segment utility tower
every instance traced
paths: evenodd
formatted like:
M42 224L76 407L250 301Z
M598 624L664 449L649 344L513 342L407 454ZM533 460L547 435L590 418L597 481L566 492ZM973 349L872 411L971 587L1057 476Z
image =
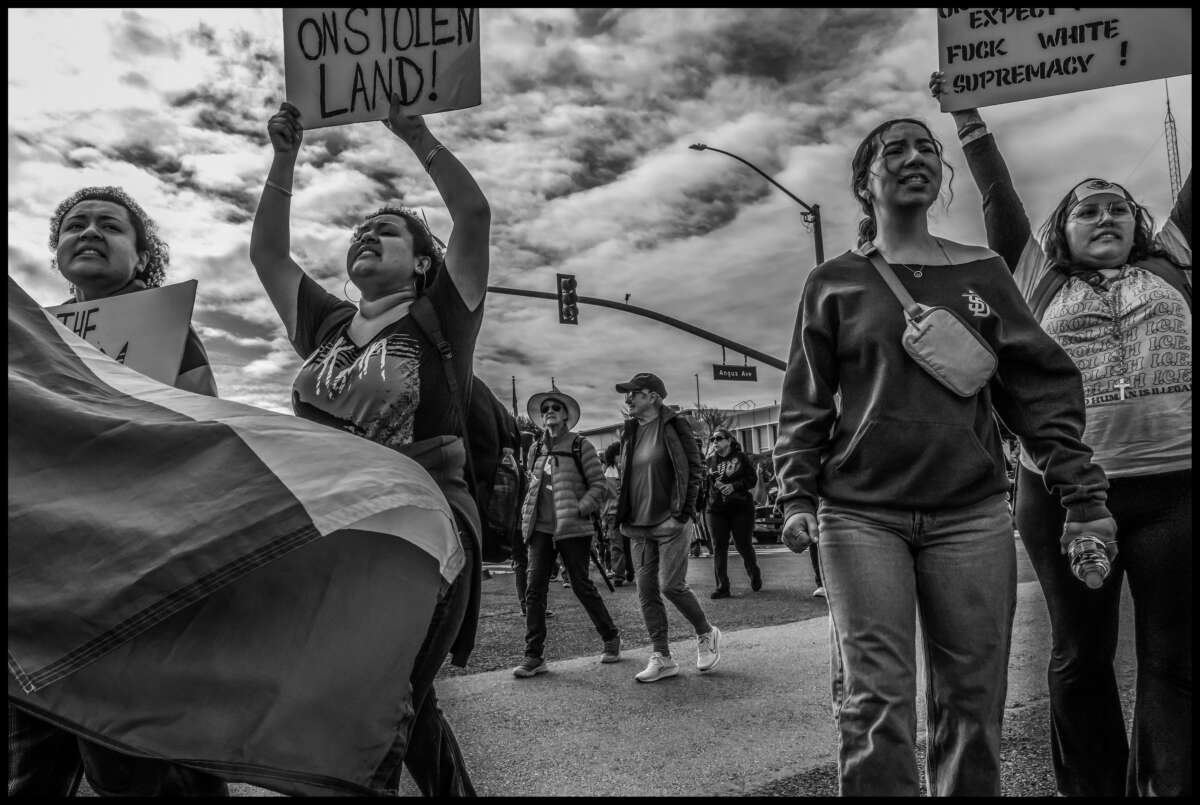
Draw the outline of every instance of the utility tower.
M1173 206L1181 188L1181 175L1175 122L1171 111L1168 92L1166 99L1166 115L1164 124L1171 191L1170 201ZM1167 92L1167 83L1164 78L1164 91Z

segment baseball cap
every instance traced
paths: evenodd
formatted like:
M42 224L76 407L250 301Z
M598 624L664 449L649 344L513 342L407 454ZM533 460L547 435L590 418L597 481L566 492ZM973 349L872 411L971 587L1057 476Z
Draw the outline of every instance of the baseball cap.
M644 390L656 392L661 398L665 398L667 394L663 381L657 376L651 373L637 373L628 382L622 383L618 383L615 388L618 392L625 393L640 390Z
M1072 189L1072 206L1078 204L1087 198L1097 195L1108 194L1120 196L1128 200L1133 199L1121 185L1097 178L1090 178L1081 182Z

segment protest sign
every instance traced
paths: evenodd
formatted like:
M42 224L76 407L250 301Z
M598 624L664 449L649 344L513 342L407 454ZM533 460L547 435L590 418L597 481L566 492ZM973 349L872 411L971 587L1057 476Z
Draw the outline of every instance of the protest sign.
M478 8L283 8L286 99L300 110L301 123L307 129L386 119L392 92L399 93L404 112L413 115L466 108L481 104L480 30Z
M197 280L100 299L66 304L45 308L61 324L115 360L149 377L169 385L174 384L178 374L196 293Z
M939 69L945 74L941 110L953 111L1191 73L1191 10L1187 8L938 8Z

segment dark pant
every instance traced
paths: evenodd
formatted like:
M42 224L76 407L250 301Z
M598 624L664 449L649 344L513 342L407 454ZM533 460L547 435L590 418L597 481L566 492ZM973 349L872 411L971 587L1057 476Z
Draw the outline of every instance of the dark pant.
M415 659L410 679L415 717L405 744L398 742L380 768L386 791L396 791L399 781L399 756L406 746L403 762L424 797L476 796L453 730L440 709L433 683L451 649L469 609L471 568L477 547L469 533L463 540L467 555L466 566L437 602L426 637Z
M603 640L609 640L617 636L619 632L588 573L590 537L572 537L555 542L551 534L535 530L528 543L529 564L526 597L527 610L526 621L526 643L525 656L542 658L547 631L545 615L549 584L550 568L557 550L562 559L563 567L571 582L571 589L584 608Z
M514 574L515 589L522 613L526 613L526 596L528 561L527 547L520 534L514 536L511 552L511 564Z
M1104 586L1092 591L1073 576L1059 545L1065 515L1057 497L1046 492L1042 478L1023 467L1019 468L1016 516L1021 537L1040 581L1051 617L1052 647L1048 670L1052 755L1060 794L1092 796L1148 795L1187 796L1191 795L1192 721L1192 551L1190 471L1111 479L1107 504L1118 525L1118 553ZM1131 752L1113 666L1117 644L1122 577L1127 574L1134 604L1137 677Z
M752 541L754 521L754 508L746 507L725 512L708 511L707 516L707 524L713 540L714 562L714 570L717 590L728 592L730 584L727 571L728 561L728 550L731 536L738 552L741 556L746 572L752 581L760 574Z
M84 772L92 789L100 796L197 796L212 797L229 796L225 781L209 774L166 761L120 753L81 738L48 722L10 705L8 709L9 721L9 757L8 796L65 797L74 796Z

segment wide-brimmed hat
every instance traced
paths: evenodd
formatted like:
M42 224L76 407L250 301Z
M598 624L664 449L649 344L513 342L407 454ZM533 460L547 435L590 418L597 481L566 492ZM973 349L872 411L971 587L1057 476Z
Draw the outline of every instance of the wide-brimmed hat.
M543 403L549 399L554 399L560 402L565 406L567 415L567 429L573 428L578 422L580 418L580 406L575 399L553 386L550 390L532 395L527 404L527 412L530 419L535 423L539 423L541 419L540 409Z

